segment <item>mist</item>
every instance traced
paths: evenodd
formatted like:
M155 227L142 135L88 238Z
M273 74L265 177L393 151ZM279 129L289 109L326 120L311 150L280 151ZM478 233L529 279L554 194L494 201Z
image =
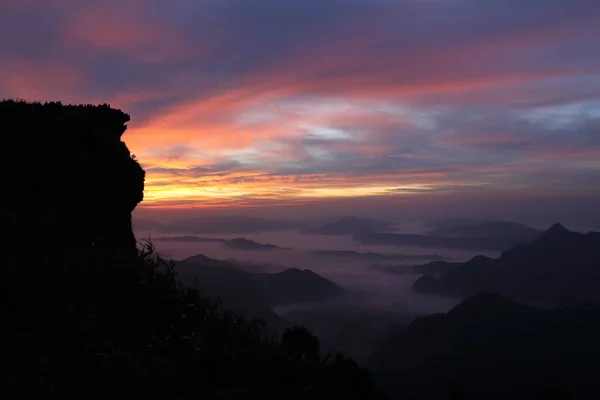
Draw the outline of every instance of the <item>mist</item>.
M409 288L420 275L412 273L390 273L369 268L374 263L363 260L354 260L350 257L334 257L315 254L315 250L355 251L362 253L372 252L381 254L398 253L413 255L436 254L444 257L449 261L461 262L480 254L492 257L498 256L500 252L482 251L471 251L437 248L429 248L367 244L361 244L349 236L343 236L304 234L293 230L281 231L245 234L241 233L204 233L200 236L208 238L231 239L242 237L264 244L272 244L290 250L244 250L228 248L221 243L193 243L157 240L152 240L159 253L174 260L180 260L199 254L222 260L234 260L242 266L247 266L253 272L279 272L289 268L309 269L347 289L360 295L355 298L343 300L353 307L361 306L378 310L384 309L389 310L390 304L404 303L405 311L418 314L444 311L453 306L453 301L414 294ZM136 237L144 238L176 237L190 235L190 231L177 233L156 231L150 232L137 230ZM413 222L409 224L395 225L402 233L424 233L426 229L421 222ZM404 265L409 266L427 263L422 260L404 260L400 261L377 262L377 264L395 266ZM340 307L343 303L328 304L327 307Z
M450 261L465 261L478 254L496 257L498 252L479 252L444 249L361 244L349 236L338 236L305 234L292 230L281 231L244 234L202 233L203 238L232 239L242 237L264 244L269 244L291 249L253 250L233 249L217 242L192 243L151 239L186 236L190 232L136 232L138 238L149 238L162 256L178 261L199 254L221 260L233 260L244 271L260 273L277 273L289 268L308 269L344 288L346 294L324 301L292 304L274 307L273 311L290 322L305 325L319 336L325 349L332 350L342 349L357 359L363 359L368 356L389 327L402 323L408 323L417 316L445 312L458 303L459 299L441 296L416 293L410 287L422 275L411 272L411 265L426 264L426 260L410 260L377 262L376 264L393 266L398 269L398 273L386 272L372 268L373 262L346 256L319 255L315 250L355 251L362 253L370 252L383 254L398 253L409 255L439 255ZM406 233L408 228L413 232L422 233L426 230L421 224L399 227L399 231ZM203 282L198 282L201 289Z

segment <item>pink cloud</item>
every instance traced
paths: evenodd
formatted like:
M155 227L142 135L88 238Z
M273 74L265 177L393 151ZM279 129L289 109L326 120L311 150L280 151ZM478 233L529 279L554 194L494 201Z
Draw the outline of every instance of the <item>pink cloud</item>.
M134 1L130 0L126 3L119 3L112 7L103 4L99 4L83 7L69 19L68 25L64 29L63 45L68 47L73 46L101 51L117 51L144 63L154 63L167 62L175 58L179 59L184 58L187 52L177 31L173 26L159 21L148 21L144 19L144 11L149 5L143 0Z
M376 186L393 189L396 184L426 185L441 192L452 186L486 183L507 187L517 175L537 173L543 165L530 165L517 158L525 153L531 163L554 159L597 156L597 148L586 142L546 142L539 127L516 126L510 113L563 94L563 86L549 87L555 81L568 81L568 101L595 94L572 87L572 81L600 71L600 63L579 51L577 58L567 63L561 55L587 44L586 36L599 32L592 15L570 10L560 13L550 7L548 21L530 10L502 14L509 6L472 14L468 7L458 14L451 5L414 2L387 6L363 4L359 11L329 10L330 5L320 4L315 10L332 13L329 21L310 11L298 16L326 30L316 35L307 24L296 24L283 6L267 18L253 8L229 10L229 4L195 5L177 1L170 6L149 0L75 2L52 0L61 19L55 54L31 60L14 54L0 73L0 91L11 97L107 102L132 114L133 119L125 138L135 154L159 172L149 174L150 204L185 204L201 199L209 204L258 204L262 201L301 201L299 194L331 191ZM238 163L220 175L186 171L199 166L224 165L228 162ZM8 0L1 5L7 10L33 10L33 3ZM229 192L232 198L216 196L203 188L212 186ZM168 168L185 170L177 174L165 172ZM255 12L261 21L245 18ZM531 23L521 21L529 11ZM293 103L303 105L304 111L295 109ZM479 19L488 18L489 28Z
M86 79L85 72L64 63L56 62L41 64L29 61L15 59L13 60L3 60L2 65L2 72L0 75L0 87L7 98L17 98L31 100L42 100L44 99L56 101L60 100L64 102L81 102L86 100L77 94L76 87ZM52 97L49 98L48 93L52 93Z

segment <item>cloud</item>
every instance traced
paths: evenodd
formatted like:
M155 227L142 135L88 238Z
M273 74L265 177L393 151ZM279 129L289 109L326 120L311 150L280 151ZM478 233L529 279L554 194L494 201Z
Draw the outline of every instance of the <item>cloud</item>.
M436 1L338 0L247 1L53 0L43 2L4 0L0 6L0 36L12 39L0 41L0 97L17 97L32 100L60 99L66 102L108 102L133 115L125 140L148 170L146 205L180 206L200 203L208 206L259 205L353 196L441 195L453 191L467 195L487 187L518 191L525 187L548 193L587 192L598 180L600 100L599 2L592 0L529 0Z

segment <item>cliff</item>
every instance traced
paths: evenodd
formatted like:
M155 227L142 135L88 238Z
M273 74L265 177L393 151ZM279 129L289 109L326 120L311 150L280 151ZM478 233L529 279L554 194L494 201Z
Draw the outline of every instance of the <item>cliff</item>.
M4 151L0 161L0 175L4 189L0 201L0 240L6 247L8 238L15 239L17 231L31 239L37 238L36 247L46 243L55 247L60 243L79 248L94 246L114 247L134 253L135 239L131 226L131 213L143 197L145 173L121 139L130 116L107 105L64 105L58 102L34 103L7 100L0 102L0 146Z

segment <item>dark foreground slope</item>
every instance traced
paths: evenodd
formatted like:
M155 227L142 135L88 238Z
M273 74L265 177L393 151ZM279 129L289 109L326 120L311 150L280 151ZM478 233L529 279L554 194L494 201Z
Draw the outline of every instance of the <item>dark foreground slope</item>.
M68 265L52 261L52 253L44 264L17 264L18 271L3 271L3 293L7 299L3 306L3 340L0 349L10 368L2 377L0 388L6 399L9 393L18 393L24 398L81 398L94 399L123 398L125 393L134 398L214 399L236 399L257 398L276 399L375 398L368 372L358 367L352 360L339 356L327 360L319 351L318 340L308 331L298 328L287 330L279 340L268 335L264 326L227 311L193 290L177 288L173 267L145 253L138 260L125 264L104 253L87 252L87 262ZM45 277L44 284L30 285L39 275Z
M480 400L511 399L600 399L600 388L597 384L597 374L600 368L600 305L583 305L554 310L542 310L512 302L498 295L480 294L461 303L448 313L418 318L405 329L389 335L376 353L372 363L378 379L400 398L413 399L444 399L448 398Z
M179 288L173 266L154 257L150 248L138 253L131 229L131 211L141 199L144 173L120 139L129 116L107 106L65 107L58 103L38 104L0 102L0 140L5 151L0 176L15 189L2 194L1 208L0 252L2 336L0 346L4 368L0 378L0 398L103 399L116 398L176 399L291 399L372 398L373 392L368 373L343 356L326 359L320 354L316 337L302 328L289 330L279 339L266 336L262 326L222 310L193 290Z
M490 291L503 294L513 299L544 305L563 305L589 301L600 301L600 233L592 232L584 234L569 231L560 225L556 224L531 243L518 245L505 252L497 259L478 256L465 263L451 265L447 272L436 278L425 276L417 281L413 286L417 291L463 296L469 296L481 291Z

